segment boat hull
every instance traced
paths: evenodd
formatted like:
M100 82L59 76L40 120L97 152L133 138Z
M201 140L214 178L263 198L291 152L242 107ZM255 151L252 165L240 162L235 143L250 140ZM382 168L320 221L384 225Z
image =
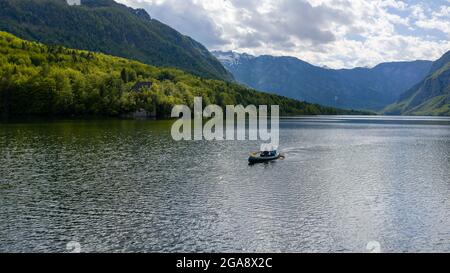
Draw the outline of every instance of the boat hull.
M279 154L274 155L276 156L269 156L263 157L256 155L250 155L249 160L248 158L249 163L258 163L267 162L279 159L281 155Z

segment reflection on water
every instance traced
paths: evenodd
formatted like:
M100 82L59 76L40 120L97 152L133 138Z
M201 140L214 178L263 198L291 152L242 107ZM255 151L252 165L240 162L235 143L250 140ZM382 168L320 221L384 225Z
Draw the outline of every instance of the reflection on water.
M40 123L14 123L0 125L0 251L64 252L69 241L80 242L83 251L136 252L230 251L291 252L366 251L367 242L378 241L382 251L394 252L409 251L450 251L450 120L442 118L331 117L285 118L280 125L281 148L286 155L286 160L248 166L246 153L260 146L255 141L189 142L175 142L170 138L170 121L134 121L126 120L92 121L63 121Z

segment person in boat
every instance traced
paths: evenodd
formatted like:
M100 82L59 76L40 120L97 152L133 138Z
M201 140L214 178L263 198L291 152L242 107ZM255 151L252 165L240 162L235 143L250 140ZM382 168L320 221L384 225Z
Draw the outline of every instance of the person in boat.
M271 157L276 155L276 150L271 150L273 151L262 151L260 154L261 157Z
M280 154L277 152L277 148L272 146L266 145L261 145L261 148L259 152L255 152L250 154L249 158L249 162L252 163L269 161L274 160L280 158Z
M277 153L277 148L270 144L261 144L259 156L262 157L272 157L276 155Z

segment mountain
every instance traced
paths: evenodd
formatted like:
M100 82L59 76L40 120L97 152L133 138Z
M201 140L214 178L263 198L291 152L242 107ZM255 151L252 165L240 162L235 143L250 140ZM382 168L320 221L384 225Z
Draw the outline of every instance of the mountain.
M366 109L379 110L398 99L399 95L420 81L430 69L432 62L428 61L396 62L380 64L373 68L333 69L318 67L293 57L277 57L266 55L257 57L246 54L241 54L233 52L223 52L217 51L213 53L234 76L236 80L253 88L293 98L335 107L359 109Z
M440 58L434 62L433 63L431 68L429 72L429 74L432 74L436 72L440 69L441 69L447 64L450 62L450 51L448 51Z
M397 102L385 108L384 113L389 114L418 115L443 115L450 116L450 51L434 62L428 75L420 82L403 94L401 96Z
M348 114L361 114L361 112L342 110L298 101L276 95L259 92L232 82L200 78L177 69L150 66L139 62L93 52L66 48L61 46L48 46L40 43L25 41L5 32L0 32L0 93L0 114L4 117L15 117L21 115L71 116L98 115L116 116L134 112L143 109L157 117L169 117L173 106L179 104L192 105L194 96L201 96L205 104L232 105L279 105L281 115Z
M89 50L140 61L149 64L157 66L175 67L202 77L227 80L232 80L232 76L221 64L204 46L187 36L183 35L166 25L154 19L143 9L133 9L112 0L81 0L81 5L70 5L64 0L0 0L0 30L8 32L28 40L41 42L51 45L62 45L73 48Z

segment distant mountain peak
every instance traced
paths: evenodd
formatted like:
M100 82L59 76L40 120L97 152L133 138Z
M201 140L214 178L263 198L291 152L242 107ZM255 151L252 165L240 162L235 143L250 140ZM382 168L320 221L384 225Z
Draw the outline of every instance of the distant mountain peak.
M432 61L395 62L381 64L372 68L334 69L311 64L296 57L263 55L257 57L242 53L217 51L213 53L216 57L234 76L237 81L256 89L288 97L335 107L358 109L367 109L378 110L398 99L399 95L421 80L428 72L431 66Z
M232 51L213 51L212 54L223 64L227 66L230 66L239 65L242 60L250 60L256 58L255 56L245 53L240 53Z

